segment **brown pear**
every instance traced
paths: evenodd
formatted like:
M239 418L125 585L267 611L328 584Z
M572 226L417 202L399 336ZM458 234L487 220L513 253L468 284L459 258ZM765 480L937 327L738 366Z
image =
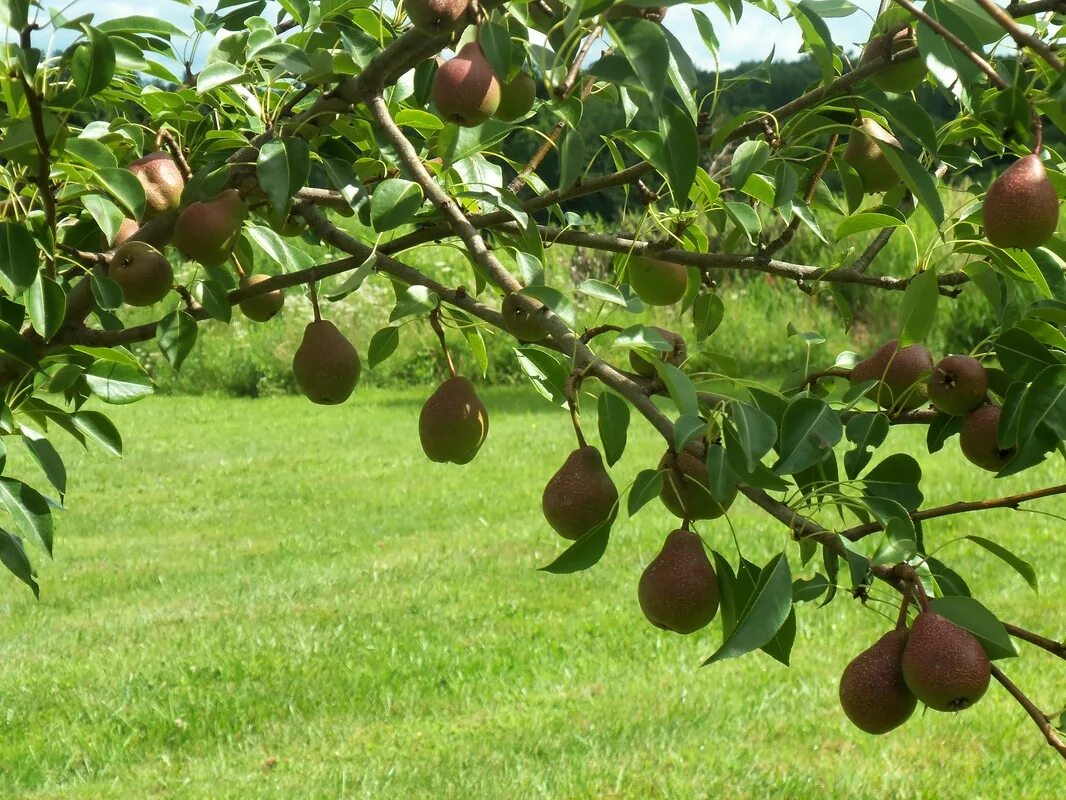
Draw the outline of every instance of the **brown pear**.
M678 454L668 450L659 461L658 469L662 471L663 484L660 493L660 500L671 513L680 518L693 520L718 518L725 514L736 498L737 491L735 487L721 504L711 496L708 485L709 479L706 463L686 450Z
M882 146L884 138L898 145L898 141L882 126L872 119L864 118L859 128L850 134L843 159L854 167L860 178L865 193L885 192L897 186L902 180L883 153Z
M454 376L444 381L427 400L422 409L419 419L419 434L422 448L428 458L437 463L465 464L473 460L487 436L489 424L487 411L470 381L463 376Z
M617 510L618 492L605 467L600 452L594 446L586 445L575 449L545 486L542 497L542 508L545 518L556 532L566 539L577 540L604 522L613 521Z
M316 404L331 405L342 403L350 397L358 382L361 371L361 362L357 351L331 321L319 319L306 325L302 341L293 358L293 373L298 387L305 396Z
M434 75L431 90L431 98L444 120L466 127L473 127L483 123L493 116L500 104L501 90L498 78L477 42L470 42L461 49L457 55L438 68Z
M984 403L989 385L987 369L977 360L969 356L951 355L940 360L934 367L928 383L928 392L929 398L939 411L951 415L965 415Z
M960 446L965 457L973 464L991 472L999 472L1013 459L1017 451L1015 447L1001 447L998 442L998 431L1002 410L998 405L983 405L972 411L965 417L960 432Z
M438 35L455 29L461 21L465 21L470 4L470 0L404 0L404 5L407 15L414 27L423 32L432 35Z
M902 659L908 636L907 629L889 631L869 648L858 655L845 668L839 684L839 701L849 720L860 729L871 734L883 734L903 724L912 714L918 701L905 683L902 670Z
M716 575L699 536L688 530L676 529L667 536L660 552L642 573L638 587L638 601L647 619L656 627L682 634L690 634L708 625L717 613L720 598Z
M218 266L228 259L240 235L242 226L247 214L247 209L238 191L233 189L226 189L211 200L195 202L183 209L176 223L172 242L183 255L206 266Z
M1002 248L1036 248L1046 243L1055 234L1059 216L1058 197L1039 155L1031 154L1019 159L1002 173L987 190L983 207L983 223L986 237L991 244Z
M184 178L179 168L171 156L166 151L155 151L130 164L128 168L138 179L144 189L146 197L146 207L145 214L149 217L177 209L180 205L184 184Z
M134 220L130 218L124 218L120 224L119 228L115 236L114 243L116 247L120 246L130 239L140 229L140 225Z
M881 408L894 410L917 408L927 401L927 387L926 380L933 368L932 356L924 346L916 344L899 349L897 339L886 343L871 356L855 365L850 376L850 381L853 385L872 380L879 381L868 393Z
M505 328L520 341L535 342L542 340L548 335L538 321L522 308L518 304L513 294L508 294L503 299L501 311Z
M120 246L113 255L108 265L108 276L122 288L124 301L131 306L149 306L164 298L174 285L174 275L170 264L164 255L147 243L138 241L130 241Z
M678 367L683 364L687 356L687 348L684 338L673 331L653 326L656 331L662 335L671 346L671 351L656 351L647 354L631 350L629 356L630 365L633 371L644 377L651 378L657 375L655 368L648 358L655 358Z
M902 673L907 686L916 697L932 709L940 711L960 711L976 703L986 693L990 680L990 661L982 645L972 634L935 612L922 611L912 625L902 657Z
M239 301L239 306L243 314L250 319L257 322L266 322L275 316L282 308L284 303L284 292L280 288L263 293L257 294ZM240 279L240 288L245 289L256 286L272 277L264 274L254 274Z
M916 88L927 74L923 57L919 56L883 68L870 77L871 82L883 91L895 93L907 93ZM916 46L913 28L906 26L890 37L886 37L883 32L875 34L864 48L860 63L865 64L887 56L890 51L893 57Z

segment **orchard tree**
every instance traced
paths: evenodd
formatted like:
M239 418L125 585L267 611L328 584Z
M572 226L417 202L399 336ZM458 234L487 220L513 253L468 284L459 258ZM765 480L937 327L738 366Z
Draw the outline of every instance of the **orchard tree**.
M417 425L424 452L432 461L464 464L475 458L489 431L489 413L468 377L458 374L448 348L463 347L486 369L485 334L508 336L534 390L569 413L577 443L543 490L542 514L568 544L545 570L563 574L592 567L604 553L612 526L659 501L679 520L636 588L650 623L685 635L721 620L721 642L707 664L760 649L787 665L799 610L831 602L842 584L863 601L891 602L899 622L845 668L839 689L843 710L861 730L883 734L906 721L919 701L938 711L959 711L980 700L993 678L1023 707L1051 746L1066 757L1057 724L998 667L1024 644L1066 659L1066 645L999 619L969 592L964 558L950 564L927 554L938 517L1027 504L1066 491L1066 484L926 508L918 461L892 446L894 425L923 426L930 452L956 448L974 469L1009 476L1061 455L1066 434L1066 242L1056 237L1064 158L1051 148L1066 117L1063 65L1056 44L1066 2L886 1L860 53L833 40L823 18L859 12L848 0L715 0L723 15L736 21L749 4L798 26L821 79L785 105L728 116L722 99L746 91L739 77L700 97L690 54L660 22L670 9L634 1L404 0L397 6L364 0L283 0L273 19L264 0L224 0L215 11L193 8L194 33L146 15L99 22L76 6L50 12L35 0L0 0L0 21L9 27L3 75L0 340L4 447L19 439L52 485L35 487L11 474L0 476L0 499L9 515L0 554L10 572L39 592L24 542L52 551L54 510L63 500L68 476L52 437L68 435L118 455L122 439L97 402L126 404L149 394L152 385L128 346L153 339L176 370L192 350L201 324L227 325L234 306L257 323L281 313L287 292L307 291L314 312L292 361L296 384L312 403L345 403L360 381L360 352L331 320L330 305L373 281L395 290L391 323L362 345L371 368L393 354L402 324L425 323L438 339L450 375L426 401ZM782 387L737 374L709 346L729 302L715 290L723 269L767 274L835 304L847 330L853 293L902 293L895 337L863 360L846 351L831 364L811 363L811 348ZM727 528L733 503L752 503L785 527L791 543L764 565L709 549L701 533ZM991 333L961 354L932 354L923 343L945 308L964 292L982 296ZM612 254L613 273L570 286L545 280L546 248L558 245ZM663 458L634 475L612 478L634 412L663 437ZM405 263L403 254L446 242L462 250L470 268L462 285L447 285ZM594 232L570 201L612 189L626 202L617 236ZM623 109L626 123L590 148L577 132L583 107L605 101ZM893 235L914 241L914 266L904 275L885 275L878 258ZM500 153L512 131L551 119L527 164ZM967 537L1036 586L1034 568L993 537ZM950 101L955 116L938 127L912 93L920 88ZM817 245L817 263L790 263L779 255L799 233ZM641 324L648 306L675 306L678 331ZM696 8L695 26L712 54L727 33ZM126 326L122 305L157 308L156 322ZM341 257L317 264L300 241L326 244ZM581 405L598 407L596 440L581 426ZM547 157L557 160L557 186L541 178ZM937 233L925 243L912 234L918 219ZM603 152L615 165L609 172L590 167ZM945 187L967 200L946 209Z

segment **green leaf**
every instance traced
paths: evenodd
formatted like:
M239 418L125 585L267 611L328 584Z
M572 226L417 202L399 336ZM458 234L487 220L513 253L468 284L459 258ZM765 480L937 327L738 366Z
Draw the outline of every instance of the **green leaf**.
M302 139L290 138L272 140L263 145L259 152L256 170L260 185L267 194L276 213L281 214L288 208L290 200L307 182L310 166L309 145Z
M888 228L893 228L905 225L905 221L895 216L883 213L865 212L852 215L844 219L838 226L835 233L835 239L840 240L852 235L872 230L880 230Z
M958 596L948 596L929 600L929 606L931 610L943 616L973 634L981 643L990 659L995 660L1005 658L1016 657L1018 652L1013 641L998 618L978 601L970 597Z
M540 301L569 326L573 328L576 322L576 311L569 297L556 289L545 285L532 285L524 288L521 293Z
M122 440L119 432L110 419L100 412L89 410L80 410L71 416L74 425L83 433L112 455L122 456Z
M180 370L182 364L193 348L197 339L198 327L195 321L186 311L174 311L162 318L157 325L157 343L161 352L176 371Z
M682 370L670 363L654 358L651 363L666 387L671 398L682 415L698 416L699 410L698 398L694 385L691 380Z
M888 456L869 472L863 479L867 494L892 500L898 503L909 511L916 511L925 498L918 487L922 476L921 467L913 457L904 453L895 453Z
M965 581L957 573L942 562L932 557L926 557L926 563L938 588L943 595L956 595L970 597L971 593Z
M399 341L399 329L391 325L377 331L372 337L367 350L368 366L371 370L390 357L396 351Z
M937 276L934 270L928 269L918 274L908 285L901 304L901 333L898 346L902 348L924 340L931 330L936 320L936 311L939 299Z
M618 52L625 58L650 98L654 111L658 114L661 108L668 72L667 67L670 56L668 43L660 25L641 19L625 18L610 23Z
M630 422L630 411L628 403L621 397L607 388L600 393L597 403L597 420L600 439L608 466L613 466L622 456L626 448L628 427Z
M673 196L674 206L683 210L687 204L689 191L694 181L699 159L699 143L695 125L691 117L681 109L671 103L665 103L659 124L664 146L664 155L667 182Z
M39 599L40 589L20 538L0 528L0 559L10 572L30 587L35 596ZM5 0L0 0L0 8L3 8ZM4 16L0 12L0 17Z
M179 28L162 17L130 15L104 21L98 25L98 29L106 33L124 33L151 34L166 38L172 36L184 37L186 33Z
M606 549L609 539L611 527L611 521L606 521L587 533L574 543L550 564L539 569L554 574L567 574L588 569L599 561Z
M251 79L251 76L238 66L224 61L217 61L208 65L198 74L196 88L197 94L204 94L217 88L227 85L243 82Z
M91 96L107 88L113 77L116 64L115 51L106 33L83 23L82 28L86 35L88 41L77 46L71 58L70 67L74 84L83 98Z
M630 490L627 503L627 512L631 518L651 500L659 496L663 485L662 474L656 469L645 469L638 473Z
M92 392L105 402L112 404L126 404L134 402L152 393L153 389L151 383L139 367L115 361L102 361L96 361L86 374L86 380Z
M739 188L743 186L751 176L764 167L771 157L771 150L769 144L762 139L745 141L738 146L733 155L731 169L731 179L733 186Z
M231 321L233 310L228 298L226 288L216 280L208 279L201 282L199 286L200 301L206 311L212 318L227 324Z
M0 0L0 27L7 27L13 30L17 31L25 27L28 22L28 15L30 4L30 0Z
M389 230L410 222L422 205L424 199L421 187L413 182L397 178L383 180L375 189L371 199L371 223L375 230L381 232Z
M943 205L935 179L929 170L910 154L898 148L898 142L893 139L880 136L876 130L868 129L868 133L878 140L880 148L886 159L930 216L937 227L943 224L945 216Z
M732 460L734 467L738 467L740 472L747 474L754 472L760 461L772 448L777 438L777 426L771 417L759 409L751 405L734 400L730 405L730 414L736 433L735 443L740 449L744 459L739 462ZM727 453L734 455L732 449L727 441Z
M1060 440L1066 440L1066 366L1052 366L1039 372L1025 392L1019 414L1020 421L1018 435L1019 445L1025 444L1034 434L1040 426L1045 425L1053 431Z
M849 479L855 479L872 459L872 449L876 448L884 442L890 430L889 419L883 414L863 414L852 417L847 423L845 431L848 440L857 446L844 454L845 472Z
M833 448L843 436L843 425L838 415L821 399L812 397L797 397L787 406L781 426L781 458L773 470L778 474L792 474L819 463L832 453Z
M738 615L736 625L716 652L705 661L704 666L725 659L740 656L762 647L771 641L786 621L792 609L792 580L788 562L783 552L772 558L761 571L758 582L744 610Z
M104 168L97 171L95 175L100 185L123 206L132 219L141 219L144 214L146 202L144 189L137 177L127 170L120 168Z
M27 229L21 224L13 222L0 222L0 287L11 297L18 297L34 283L39 267L39 255L36 243Z
M27 310L34 329L47 341L51 339L63 324L66 308L66 294L61 286L54 280L46 276L41 271L27 293Z
M701 342L717 330L724 318L725 308L720 296L714 293L706 292L697 296L693 304L692 314L697 342Z
M53 445L44 435L24 426L22 430L22 440L34 460L40 467L52 485L57 489L61 497L66 494L67 486L67 472L63 460Z
M20 532L26 537L31 539L51 557L53 538L53 521L49 504L41 494L24 482L0 476L0 498L11 514Z
M592 279L587 279L577 287L577 291L600 300L614 304L628 309L630 304L626 296L616 287L603 281Z
M1038 591L1038 580L1036 571L1033 564L1021 558L1005 547L989 539L975 535L966 535L965 538L976 543L1001 559L1017 571L1034 591Z

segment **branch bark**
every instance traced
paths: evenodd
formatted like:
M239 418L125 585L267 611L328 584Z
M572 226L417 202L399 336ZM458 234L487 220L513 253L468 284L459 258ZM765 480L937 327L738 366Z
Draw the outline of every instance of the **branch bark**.
M1060 754L1066 760L1066 743L1059 736L1052 725L1050 720L994 663L991 667L992 675L1025 710L1044 736L1048 744Z

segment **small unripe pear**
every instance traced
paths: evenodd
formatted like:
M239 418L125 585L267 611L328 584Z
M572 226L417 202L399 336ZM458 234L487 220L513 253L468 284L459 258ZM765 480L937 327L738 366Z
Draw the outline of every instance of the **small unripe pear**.
M243 314L251 320L259 322L265 322L271 319L280 311L284 304L284 292L280 288L252 296L239 301L239 306ZM255 274L240 279L240 289L246 289L268 280L272 277L264 274Z
M511 82L501 85L499 104L494 115L496 119L504 121L515 121L527 115L532 108L536 98L536 84L532 77L525 72L519 72Z
M505 328L520 341L534 342L541 341L548 335L537 320L519 306L514 295L508 294L503 299L501 311Z
M1046 243L1055 234L1059 216L1059 205L1057 195L1039 155L1031 154L1019 159L1002 173L991 185L986 192L983 209L983 223L986 237L991 244L1002 248L1036 248Z
M128 168L138 179L144 189L146 198L146 217L160 214L179 208L184 185L184 178L178 166L169 153L162 151L155 151L130 164Z
M682 519L715 519L724 515L736 498L737 490L734 486L722 503L718 502L709 492L709 476L706 463L684 449L679 455L668 450L659 461L658 469L663 471L660 500L671 513Z
M473 127L481 124L493 116L499 107L501 94L500 84L495 72L477 42L468 42L456 56L439 67L434 75L431 90L432 101L445 120L466 127Z
M843 159L853 166L861 179L864 191L868 193L886 192L898 185L902 180L882 151L882 144L884 139L894 142L898 145L898 141L882 126L872 119L864 118L859 128L850 134Z
M656 627L682 634L690 634L708 625L717 613L720 598L716 576L699 536L688 530L676 529L667 536L660 552L642 573L638 587L638 601L647 619Z
M651 378L657 375L656 369L648 359L657 357L661 361L680 367L684 362L687 356L687 348L684 338L677 333L659 327L653 326L656 331L662 335L671 346L671 351L654 351L654 355L644 353L631 350L629 356L630 364L633 371L644 377Z
M218 266L228 259L240 235L242 226L247 214L247 209L238 191L234 189L227 189L210 200L195 202L186 207L179 216L174 230L173 243L183 255L206 266Z
M302 341L293 358L293 373L297 384L303 394L315 404L332 405L342 403L350 397L358 382L361 371L361 362L357 351L331 321L317 319L306 326Z
M684 296L688 283L688 270L686 266L643 256L634 256L628 259L626 270L628 281L636 294L645 304L657 306L671 305L677 302Z
M923 59L919 56L883 68L869 78L875 86L887 92L898 93L910 92L921 83L927 71ZM889 48L885 35L881 33L873 36L864 48L860 64L865 64L887 56ZM908 26L898 31L890 40L892 56L916 46L913 29Z
M147 243L138 241L129 241L119 247L112 256L108 268L108 276L122 288L124 301L131 306L149 306L163 299L173 287L174 281L173 270L164 255Z

